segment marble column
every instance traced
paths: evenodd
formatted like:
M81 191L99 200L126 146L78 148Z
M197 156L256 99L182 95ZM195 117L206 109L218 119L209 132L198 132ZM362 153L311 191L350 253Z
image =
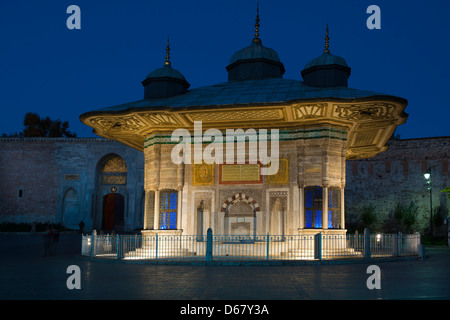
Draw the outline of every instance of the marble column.
M154 217L154 224L153 228L154 230L158 230L160 227L160 192L161 191L157 190L155 192L155 198Z
M305 225L305 218L304 199L304 189L305 188L301 187L299 189L299 229L304 229Z
M344 195L344 188L342 187L340 191L340 212L341 216L340 223L340 227L341 229L345 229L345 212Z
M183 191L180 187L177 192L177 213L176 228L179 230L183 228L181 228L182 218L182 199Z
M153 226L153 222L148 220L151 218L150 217L151 203L151 191L146 191L145 194L145 198L144 217L144 224L143 228L144 230L151 229Z
M322 191L322 229L328 229L328 188L327 186L323 186Z

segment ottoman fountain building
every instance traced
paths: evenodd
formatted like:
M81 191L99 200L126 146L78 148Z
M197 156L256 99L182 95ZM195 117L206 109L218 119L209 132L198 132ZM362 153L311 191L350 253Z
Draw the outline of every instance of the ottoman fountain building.
M348 80L351 70L344 59L332 54L329 47L328 29L323 53L306 64L301 73L303 80L282 79L285 69L276 51L264 46L259 36L259 17L257 16L255 35L249 46L238 51L232 56L226 69L228 73L228 82L192 89L184 76L171 65L168 45L165 65L149 74L142 83L144 87L144 99L83 114L80 118L87 125L92 127L97 135L115 140L142 151L145 157L145 213L143 234L173 234L204 235L209 227L215 234L232 235L288 235L324 233L346 233L344 197L346 159L359 159L372 157L387 149L386 143L398 126L406 121L407 116L404 112L407 103L404 99L379 93L348 88ZM272 160L268 164L261 155L265 155ZM204 158L208 154L214 161Z

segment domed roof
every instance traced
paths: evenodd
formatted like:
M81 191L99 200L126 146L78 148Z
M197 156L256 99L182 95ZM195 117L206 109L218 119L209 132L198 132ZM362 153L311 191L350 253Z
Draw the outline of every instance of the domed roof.
M146 80L148 79L157 78L171 78L186 81L185 77L177 70L171 67L170 56L170 47L169 38L168 40L166 50L166 59L164 63L164 66L153 71L147 75Z
M325 52L320 56L315 58L308 62L304 68L305 69L316 66L333 65L340 65L345 67L349 67L348 66L345 60L341 57L333 55L328 51L329 52Z
M236 62L240 60L265 59L279 63L281 63L280 59L278 55L275 50L263 46L260 38L259 37L259 6L258 4L257 11L255 27L255 36L250 46L248 46L240 50L233 54L229 62L229 66Z
M320 56L313 59L309 62L308 62L304 68L304 70L313 67L318 66L337 65L349 68L345 60L341 57L334 55L331 54L329 48L329 33L328 24L326 27L325 46L324 53Z
M250 45L236 52L230 59L229 64L226 68L228 72L228 80L231 81L258 80L269 78L281 78L285 71L284 67L276 51L270 48L264 47L259 36L259 7L257 11L255 27L255 36Z
M183 94L186 92L190 85L179 71L171 67L170 56L170 49L169 42L168 40L166 51L166 60L163 66L149 73L145 79L141 82L144 87L144 99L154 99L163 98Z
M276 51L270 48L264 47L260 40L255 38L251 45L244 48L240 50L233 54L230 60L229 65L239 60L258 59L262 58L270 60L277 62L281 62L279 57ZM255 41L255 40L259 40L259 41Z
M167 62L164 66L153 71L147 75L146 79L153 78L160 78L167 77L186 81L185 77L177 70L171 67L170 62L168 65Z

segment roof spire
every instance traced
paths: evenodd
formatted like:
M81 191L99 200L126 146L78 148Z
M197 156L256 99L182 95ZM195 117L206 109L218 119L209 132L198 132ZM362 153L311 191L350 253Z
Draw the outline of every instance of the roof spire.
M168 37L166 51L166 59L164 64L170 66L171 62L170 64L170 47L169 34Z
M329 46L329 32L328 25L327 23L326 29L325 44L324 54L325 53L330 53Z
M255 36L253 40L253 42L257 43L261 43L261 40L259 38L259 26L260 28L259 21L260 21L259 16L259 2L257 2L257 11L255 27Z

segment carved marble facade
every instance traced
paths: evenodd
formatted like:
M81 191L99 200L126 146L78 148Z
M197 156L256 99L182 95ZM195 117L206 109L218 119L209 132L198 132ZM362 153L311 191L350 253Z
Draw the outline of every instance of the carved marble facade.
M171 152L175 145L167 140L155 138L144 150L145 162L145 181L146 203L144 233L180 233L190 235L206 235L207 229L211 228L216 235L240 235L247 236L272 234L277 236L319 232L324 231L345 232L344 203L345 171L345 162L347 147L346 131L341 128L325 127L320 126L286 130L280 135L279 148L279 169L276 174L266 176L260 175L260 179L243 184L239 181L224 181L219 178L222 168L222 164L174 164L171 159ZM161 193L169 191L177 195L177 205L176 228L161 227ZM310 226L306 224L308 218L305 214L307 189L311 187L320 188L322 196L320 212L323 212L318 225ZM329 189L340 190L337 203L339 207L332 207L328 197ZM245 157L249 157L248 149Z

